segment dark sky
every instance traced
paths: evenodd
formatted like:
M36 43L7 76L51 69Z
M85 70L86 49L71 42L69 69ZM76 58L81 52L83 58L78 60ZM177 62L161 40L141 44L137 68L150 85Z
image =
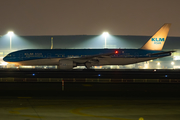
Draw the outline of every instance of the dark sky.
M151 35L155 33L155 31L165 23L173 23L170 31L169 36L180 36L180 0L0 0L0 35L6 34L8 30L12 30L18 35L84 35L82 34L91 35L98 35L105 31L109 31L110 34L115 35Z

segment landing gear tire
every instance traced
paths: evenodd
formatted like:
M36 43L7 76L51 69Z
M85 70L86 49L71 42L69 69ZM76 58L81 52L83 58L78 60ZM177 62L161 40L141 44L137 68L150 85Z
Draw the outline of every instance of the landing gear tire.
M85 65L85 66L87 69L91 69L92 66L90 62L86 62Z

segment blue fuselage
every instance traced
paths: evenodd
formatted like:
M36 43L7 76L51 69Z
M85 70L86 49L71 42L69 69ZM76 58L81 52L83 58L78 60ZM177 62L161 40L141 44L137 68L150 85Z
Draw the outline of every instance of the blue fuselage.
M2 59L7 62L16 62L34 60L39 59L43 59L64 58L80 58L97 55L104 54L113 53L115 54L110 55L110 58L156 58L168 56L170 55L169 53L154 55L150 55L156 53L165 52L163 51L157 51L138 49L28 49L26 50L22 50L10 53ZM116 55L115 52L118 51L118 52Z

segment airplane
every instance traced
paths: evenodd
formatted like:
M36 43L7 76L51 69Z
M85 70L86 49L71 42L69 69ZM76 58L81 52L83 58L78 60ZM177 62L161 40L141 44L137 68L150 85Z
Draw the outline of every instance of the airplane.
M89 69L93 66L114 65L125 65L137 63L151 60L168 56L170 56L172 52L176 52L174 51L162 51L162 49L166 40L171 25L170 23L166 23L140 48L138 49L29 49L21 50L13 52L10 53L3 58L4 61L8 63L15 64L16 66L23 65L29 66L38 65L57 65L59 70L60 69L64 70L68 69L72 69L77 66L84 66L88 69Z

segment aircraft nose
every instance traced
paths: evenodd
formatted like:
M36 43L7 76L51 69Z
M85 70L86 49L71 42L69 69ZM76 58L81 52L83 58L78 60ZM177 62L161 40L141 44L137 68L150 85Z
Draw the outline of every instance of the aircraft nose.
M8 60L7 56L3 58L3 61L7 61Z

